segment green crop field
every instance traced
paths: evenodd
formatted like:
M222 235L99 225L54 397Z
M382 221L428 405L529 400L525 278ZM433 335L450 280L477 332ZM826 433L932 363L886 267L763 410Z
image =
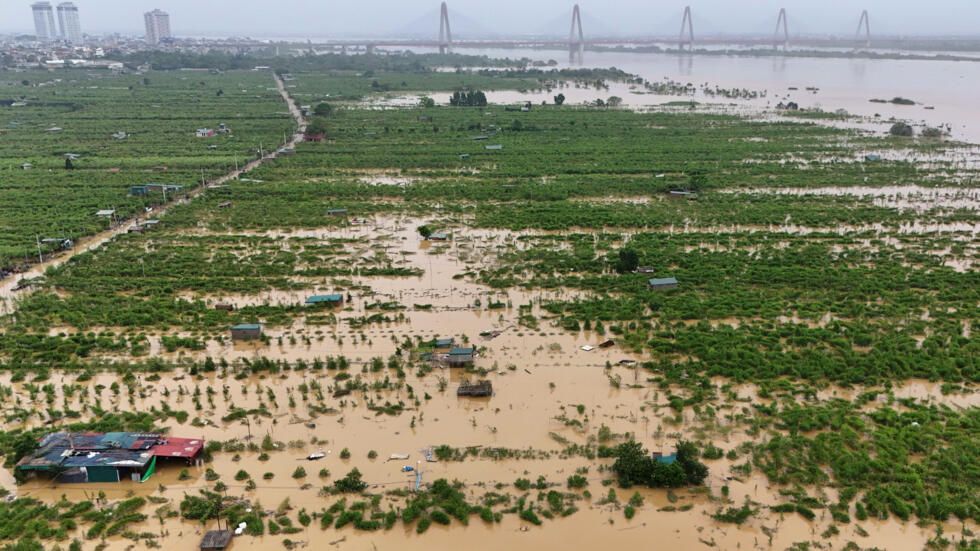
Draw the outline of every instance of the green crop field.
M254 158L261 143L266 149L277 146L295 127L268 71L242 71L211 75L207 71L165 72L116 76L107 72L76 69L44 72L6 73L0 79L0 100L9 100L0 110L0 266L17 259L36 257L35 236L76 239L106 228L109 221L95 217L96 210L115 209L123 219L139 215L145 207L163 202L160 190L146 196L129 197L129 187L151 184L181 185L187 190L201 183L202 176L212 178ZM196 128L217 128L223 122L233 132L210 138L195 138ZM67 170L65 154L75 154L74 170ZM123 140L111 136L121 131L127 135ZM31 163L32 169L22 170L23 163Z

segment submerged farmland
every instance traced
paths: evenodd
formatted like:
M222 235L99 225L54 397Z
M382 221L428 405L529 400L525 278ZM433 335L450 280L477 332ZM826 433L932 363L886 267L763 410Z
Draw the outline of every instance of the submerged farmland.
M3 531L4 541L78 542L82 547L197 546L205 529L244 524L234 545L432 548L468 537L476 549L648 543L654 537L678 548L922 548L928 545L973 546L980 512L978 381L977 205L947 200L976 193L973 170L948 160L970 146L931 139L875 138L858 130L801 122L760 122L704 108L666 106L643 112L596 106L548 105L413 106L377 108L358 101L388 86L418 86L418 94L445 89L445 73L427 90L423 78L376 74L294 73L286 88L312 107L300 124L319 137L169 208L152 231L122 234L53 268L6 310L0 336L1 450L9 467L31 452L32 444L49 432L165 432L204 440L201 464L160 468L145 482L74 484L2 471L0 485L15 498L0 506L4 518L37 517L29 529ZM505 75L483 74L472 83L507 88L555 80L514 70ZM922 193L915 209L881 199L904 186L939 187L944 193ZM927 164L893 160L862 162L865 152L911 151L934 159ZM181 73L148 73L151 84Z

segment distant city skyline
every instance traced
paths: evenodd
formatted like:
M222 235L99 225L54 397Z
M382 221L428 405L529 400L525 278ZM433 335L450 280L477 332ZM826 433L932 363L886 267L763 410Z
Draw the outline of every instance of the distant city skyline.
M584 35L677 35L684 6L691 5L695 34L772 34L779 7L788 9L790 35L813 34L853 35L862 9L869 10L872 34L882 35L977 36L980 30L974 23L980 19L980 3L975 0L947 0L932 3L915 0L865 0L859 4L850 0L663 0L581 0ZM145 34L145 13L159 8L182 21L177 36L216 38L230 36L279 37L383 36L396 34L435 35L438 31L439 0L372 0L325 4L318 0L280 0L272 11L266 2L255 0L88 0L75 4L85 13L86 29L90 34L118 33L137 35ZM498 0L491 3L475 0L448 0L455 36L499 34L534 34L567 35L574 0L538 0L532 3L515 0ZM30 1L4 0L0 5L0 32L37 33L38 12L29 13Z

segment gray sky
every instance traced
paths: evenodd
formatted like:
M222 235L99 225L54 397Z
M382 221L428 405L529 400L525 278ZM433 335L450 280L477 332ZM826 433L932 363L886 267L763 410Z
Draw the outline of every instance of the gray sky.
M790 33L832 33L847 36L854 35L861 9L869 9L873 33L896 35L980 34L980 0L707 0L580 0L586 34L675 34L678 30L684 5L693 7L695 33L772 33L779 6L788 8ZM83 32L100 33L114 31L142 34L142 13L156 7L170 12L172 29L177 36L329 37L334 36L381 36L417 28L417 33L438 34L438 0L140 0L77 0ZM464 36L481 30L501 33L568 33L572 0L448 0L455 34ZM34 32L29 0L0 0L0 32Z

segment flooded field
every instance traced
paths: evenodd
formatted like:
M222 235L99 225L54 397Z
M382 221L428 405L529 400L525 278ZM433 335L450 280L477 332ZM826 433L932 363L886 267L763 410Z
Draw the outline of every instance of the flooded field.
M69 483L0 469L0 486L12 496L39 500L59 542L78 537L84 549L191 548L220 521L248 522L235 547L362 549L469 547L480 549L667 545L671 549L925 548L939 537L974 546L980 508L974 465L977 433L975 263L980 199L970 183L974 151L902 144L815 127L736 118L805 93L751 85L751 73L736 90L663 78L661 94L621 83L599 88L565 83L542 91L490 91L490 102L547 101L560 91L570 104L617 96L633 107L681 99L720 102L727 113L689 114L682 104L649 111L534 109L523 122L499 105L465 111L432 107L429 116L393 109L375 117L361 108L415 106L417 96L399 93L348 106L328 120L326 141L286 143L298 151L253 168L257 173L168 209L165 226L143 235L106 234L50 265L35 290L5 290L0 407L4 452L32 453L33 437L56 428L86 431L160 430L206 443L198 461L164 456L143 481ZM893 163L863 164L856 143L889 159L911 158L915 170ZM507 145L490 150L472 136L490 131ZM857 124L885 126L865 112ZM698 192L687 201L671 197L688 188Z

